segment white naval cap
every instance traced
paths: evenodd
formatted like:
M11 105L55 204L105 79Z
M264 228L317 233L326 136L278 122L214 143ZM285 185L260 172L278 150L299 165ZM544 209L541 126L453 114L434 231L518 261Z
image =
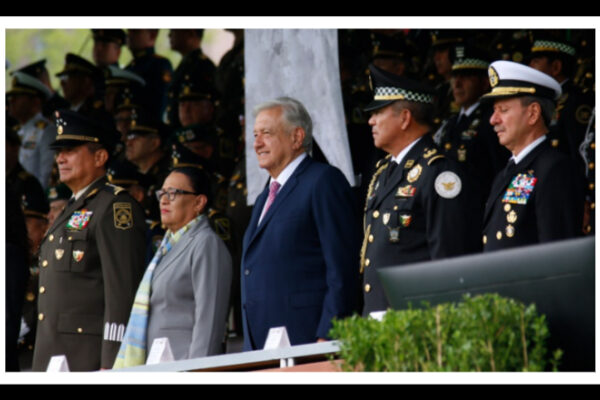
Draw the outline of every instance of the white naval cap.
M41 95L44 99L48 99L52 96L52 92L50 90L43 82L36 78L26 73L18 71L16 71L10 74L13 76L12 84L12 88L5 94L9 95L20 94Z
M562 93L560 84L551 76L525 65L510 61L501 60L493 62L488 69L488 73L492 90L483 96L481 100L493 100L493 99L528 95L548 98L556 101Z

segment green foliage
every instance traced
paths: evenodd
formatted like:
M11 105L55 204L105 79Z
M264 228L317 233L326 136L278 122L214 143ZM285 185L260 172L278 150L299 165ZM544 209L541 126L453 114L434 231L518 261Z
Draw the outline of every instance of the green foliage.
M562 354L560 350L549 356L545 345L549 334L545 315L538 315L535 305L526 306L519 302L493 293L472 297L465 295L460 303L446 303L435 306L424 304L422 308L411 308L399 311L389 310L381 322L371 318L363 318L357 315L341 320L334 320L330 336L340 341L340 356L344 361L342 368L346 371L544 371L551 368L555 371Z

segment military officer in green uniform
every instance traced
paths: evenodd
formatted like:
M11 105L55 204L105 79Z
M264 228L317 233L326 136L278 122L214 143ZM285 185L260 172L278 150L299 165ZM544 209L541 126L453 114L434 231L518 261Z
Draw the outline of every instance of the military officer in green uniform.
M45 371L53 355L65 355L71 371L88 371L111 367L120 345L136 290L144 270L144 250L145 228L143 211L134 199L122 188L109 184L105 175L105 166L109 156L111 141L106 138L107 133L93 120L72 111L61 111L56 114L57 131L56 140L51 143L51 149L56 150L60 178L74 193L71 201L49 229L40 247L39 268L38 322L33 363L33 371Z
M374 87L374 101L365 109L372 112L369 122L376 147L384 150L389 154L377 163L377 169L370 182L365 208L364 223L364 238L361 250L361 270L363 274L364 314L387 309L388 303L377 274L378 269L405 264L460 255L479 250L480 221L473 217L472 210L481 200L476 188L453 160L445 157L433 141L429 132L433 110L433 90L415 81L388 73L372 65L370 69Z

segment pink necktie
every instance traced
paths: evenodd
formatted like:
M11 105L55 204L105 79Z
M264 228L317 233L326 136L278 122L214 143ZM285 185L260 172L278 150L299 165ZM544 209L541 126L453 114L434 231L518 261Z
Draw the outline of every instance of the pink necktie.
M264 208L260 216L258 224L259 223L260 224L274 200L281 185L276 181L272 181L270 185L270 188L268 197Z
M276 181L272 181L270 185L270 188L268 197L265 208L263 214L264 216L268 210L273 202L281 185Z

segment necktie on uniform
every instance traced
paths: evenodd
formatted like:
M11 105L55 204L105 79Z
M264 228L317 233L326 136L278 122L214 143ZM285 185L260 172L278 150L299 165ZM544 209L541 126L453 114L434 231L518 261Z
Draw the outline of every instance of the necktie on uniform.
M503 175L505 178L512 174L512 171L516 164L514 160L514 158L511 158L507 164L503 172Z
M388 184L387 183L391 177L395 170L398 165L398 163L394 161L390 161L389 165L388 163L387 171L384 184Z

